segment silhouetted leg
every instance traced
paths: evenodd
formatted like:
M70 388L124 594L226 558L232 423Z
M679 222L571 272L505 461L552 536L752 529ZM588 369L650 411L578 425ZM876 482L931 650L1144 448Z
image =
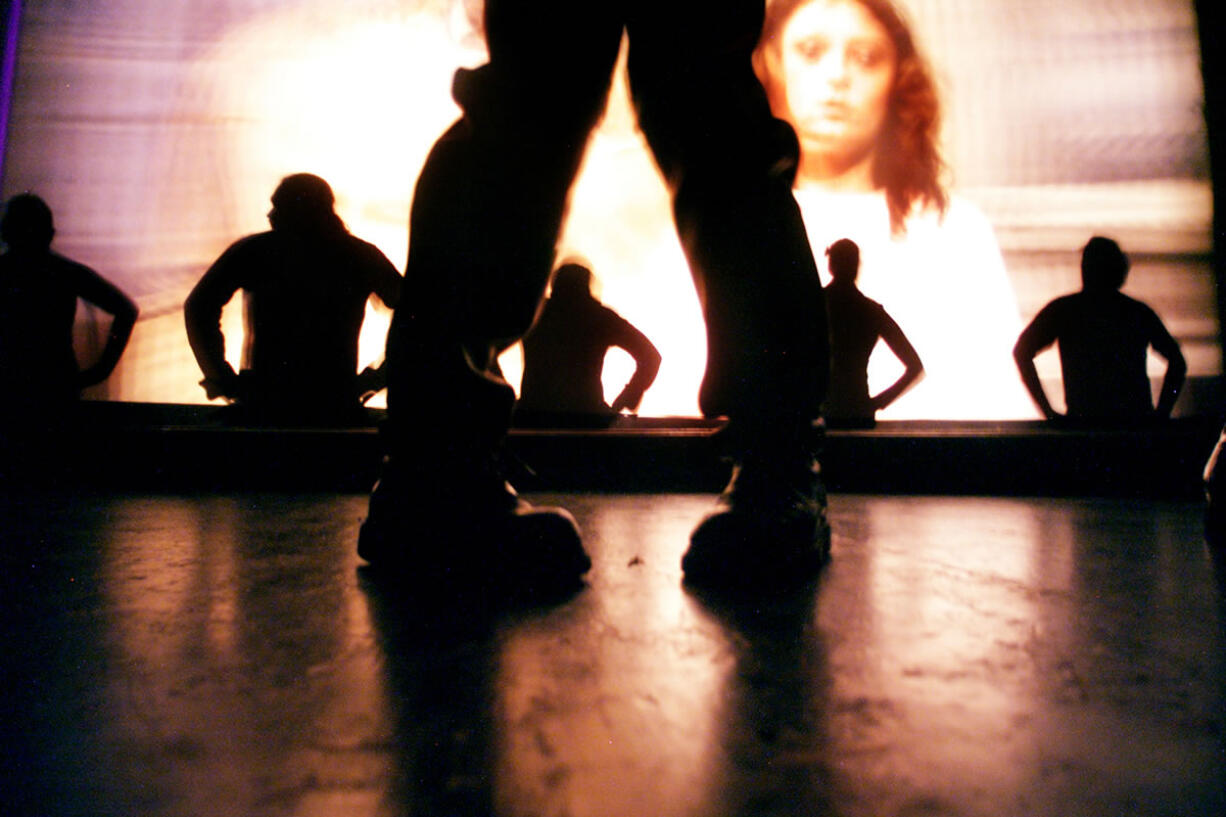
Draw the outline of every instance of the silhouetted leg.
M570 189L590 132L602 113L622 31L621 21L586 5L566 0L527 3L514 0L488 0L485 15L491 62L477 70L457 72L453 93L465 114L435 145L418 180L412 211L405 289L389 330L387 353L389 420L387 429L388 457L358 549L369 561L440 559L445 570L471 556L450 553L478 535L511 543L487 543L501 553L520 548L521 563L556 557L574 576L581 574L588 564L567 517L570 540L551 551L545 539L565 540L559 515L535 515L524 526L525 509L498 475L492 461L508 427L514 394L497 369L497 353L520 337L531 325L548 280ZM532 541L506 529L510 521Z
M715 5L697 0L676 0L669 4L651 5L631 25L630 78L641 125L672 192L679 235L697 284L707 326L708 368L699 399L705 415L747 419L769 416L810 421L818 417L828 375L829 351L823 295L801 216L791 191L799 150L790 126L774 118L749 60L763 16L761 0L741 0Z
M685 565L688 579L741 580L754 568L764 568L773 578L824 562L829 540L824 511L824 494L814 458L813 423L818 417L829 374L829 342L823 293L798 207L790 190L799 153L792 129L771 116L765 94L752 71L750 59L761 26L763 3L757 0L713 4L697 0L677 0L670 4L644 5L630 24L630 77L640 122L672 192L677 229L699 291L707 329L708 364L699 399L705 415L729 417L725 439L737 470L724 497L725 509L697 529Z

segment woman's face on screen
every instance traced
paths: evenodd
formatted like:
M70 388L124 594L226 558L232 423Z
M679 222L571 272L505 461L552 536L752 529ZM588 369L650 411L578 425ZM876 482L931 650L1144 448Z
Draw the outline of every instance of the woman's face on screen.
M897 53L886 29L856 0L815 0L797 8L779 34L777 57L770 69L773 101L777 114L793 123L804 152L828 154L839 163L856 162L871 155L886 117L897 66Z

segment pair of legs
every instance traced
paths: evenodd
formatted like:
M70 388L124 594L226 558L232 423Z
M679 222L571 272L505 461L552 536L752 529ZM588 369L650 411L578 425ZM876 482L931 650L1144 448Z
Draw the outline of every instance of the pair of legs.
M590 134L602 114L623 33L628 34L631 90L639 121L672 196L677 229L699 292L707 327L708 365L699 396L704 414L729 418L730 454L740 462L787 463L812 475L807 436L824 395L828 371L828 338L822 290L791 186L798 150L791 128L773 117L749 62L761 25L763 0L736 0L715 4L699 0L537 0L487 0L485 16L490 61L479 69L458 71L453 92L465 114L435 145L419 179L413 206L405 288L388 336L388 459L372 500L370 526L382 517L403 517L396 529L421 528L421 513L407 512L422 491L473 493L473 474L482 473L508 428L515 393L497 372L497 354L528 331L547 286L570 191Z

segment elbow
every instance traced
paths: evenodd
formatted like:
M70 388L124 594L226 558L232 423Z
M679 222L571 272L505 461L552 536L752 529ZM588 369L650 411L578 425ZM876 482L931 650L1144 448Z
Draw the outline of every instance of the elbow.
M403 287L403 279L398 276L396 282L385 294L379 296L385 306L392 310L396 309L401 299Z
M185 316L190 316L199 310L199 297L196 291L193 290L187 297L183 304L183 309Z
M113 317L113 326L125 326L129 327L134 326L140 314L140 310L134 302L128 300L116 312Z
M189 329L196 327L206 320L204 305L200 296L196 291L192 291L185 300L183 306L184 319Z
M1154 348L1165 359L1166 363L1166 378L1182 379L1186 376L1188 369L1187 362L1181 351L1177 345L1172 344L1169 349Z
M131 309L125 311L122 315L116 316L112 324L112 333L121 335L126 337L130 335L134 328L140 313L138 308L133 305Z
M1016 366L1019 371L1025 372L1029 368L1033 366L1034 353L1028 348L1019 343L1014 347L1012 355Z

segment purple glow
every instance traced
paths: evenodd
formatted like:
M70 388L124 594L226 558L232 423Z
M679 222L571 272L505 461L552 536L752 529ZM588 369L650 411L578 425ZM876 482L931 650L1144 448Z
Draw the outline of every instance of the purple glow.
M21 0L12 0L7 5L7 16L4 22L3 64L0 68L0 179L3 179L5 151L7 144L7 132L12 99L22 6Z

